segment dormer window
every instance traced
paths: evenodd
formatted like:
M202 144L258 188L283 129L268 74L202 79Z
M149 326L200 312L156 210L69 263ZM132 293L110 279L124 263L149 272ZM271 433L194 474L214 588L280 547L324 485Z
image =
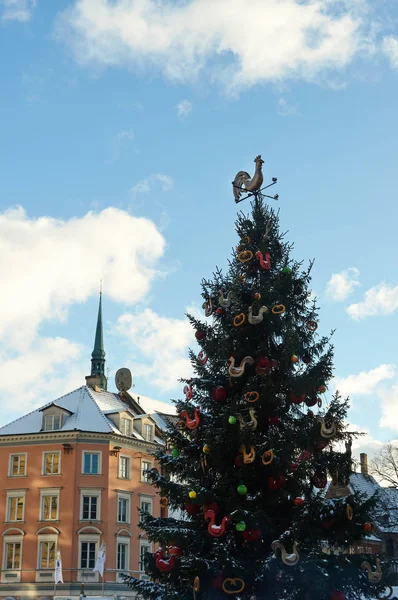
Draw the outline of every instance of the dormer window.
M152 425L145 423L143 425L143 436L146 441L152 442L153 440L153 429L154 429Z
M121 417L120 420L120 430L123 435L127 436L131 436L132 432L132 420L130 419Z
M44 415L44 420L43 427L44 431L50 431L57 430L61 429L62 419L62 415L59 413L55 414L50 414Z

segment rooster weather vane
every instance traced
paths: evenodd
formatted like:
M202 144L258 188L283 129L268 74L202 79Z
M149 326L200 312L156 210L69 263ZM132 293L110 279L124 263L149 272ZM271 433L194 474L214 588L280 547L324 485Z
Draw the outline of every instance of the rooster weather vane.
M256 167L255 172L252 178L250 176L246 171L239 171L232 183L235 202L238 203L252 196L257 197L259 193L277 183L277 178L273 177L272 181L269 185L262 187L263 179L262 166L264 162L259 154L254 160ZM279 199L279 194L272 196L263 193L265 197L277 200ZM245 197L240 197L245 193Z

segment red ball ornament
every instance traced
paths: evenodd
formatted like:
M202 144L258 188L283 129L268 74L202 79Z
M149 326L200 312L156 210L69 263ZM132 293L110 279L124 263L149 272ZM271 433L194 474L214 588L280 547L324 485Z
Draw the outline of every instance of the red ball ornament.
M261 530L258 528L254 528L250 529L250 528L242 532L242 535L245 541L252 542L259 541L261 538Z
M271 425L277 425L279 423L280 419L279 417L275 415L272 415L268 417L268 424Z
M223 403L226 401L227 397L227 392L225 388L221 386L219 386L212 390L211 395L212 400L215 400L216 402Z
M310 396L312 397L307 397L305 400L305 404L309 407L315 406L317 404L318 400L319 399L315 396Z
M306 364L310 364L311 362L311 357L309 355L305 355L302 360Z
M280 489L284 486L285 482L285 478L283 475L279 475L274 477L272 476L268 478L268 486L270 490L276 491Z
M201 340L205 338L205 332L201 330L197 330L195 333L195 336L197 340Z
M197 504L189 503L185 503L184 507L187 513L191 516L193 516L197 515L200 511L200 506Z
M240 454L236 454L234 458L234 465L235 467L239 467L242 466L242 461L241 456Z
M299 361L299 357L296 355L292 355L290 359L291 362L293 363L297 363Z
M325 393L326 391L326 387L325 385L321 385L320 387L319 385L318 391L321 393Z
M294 506L300 507L304 505L305 504L305 500L302 498L299 497L295 498L293 502L296 505Z
M310 417L314 417L314 412L310 410L307 411L307 416Z
M313 477L312 479L312 483L316 488L321 489L325 488L327 484L327 480L326 476L320 473L316 473Z
M221 317L224 313L225 312L223 308L222 307L218 307L216 310L216 314Z
M292 471L296 471L297 470L299 465L297 463L293 462L292 464L291 462L291 469Z
M254 294L254 297L253 295L254 300L258 301L261 300L261 294L258 292Z
M314 450L319 452L326 448L326 447L329 443L329 441L328 441L324 440L326 441L321 441L314 444Z
M292 392L290 392L289 399L292 404L299 404L305 401L305 394L296 395Z
M329 600L346 600L346 597L344 593L340 591L335 591L330 595Z
M373 523L367 522L363 524L363 530L368 533L371 533L374 529Z

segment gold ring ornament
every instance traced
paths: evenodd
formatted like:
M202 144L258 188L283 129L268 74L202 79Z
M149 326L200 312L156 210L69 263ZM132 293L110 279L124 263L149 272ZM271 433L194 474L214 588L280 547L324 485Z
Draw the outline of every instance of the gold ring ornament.
M273 314L278 315L283 314L286 310L286 309L285 305L281 304L278 304L274 306L271 308Z
M310 321L306 322L306 327L309 331L314 332L318 327L317 322L313 320L308 320Z
M246 315L243 313L239 313L241 314L236 315L233 320L234 326L238 327L244 324L244 323L246 319Z
M253 253L249 250L247 251L239 252L238 257L239 262L244 263L250 261L253 257Z
M249 391L244 394L244 398L247 402L252 403L258 401L259 397L259 393L256 391Z
M267 466L267 465L271 464L274 458L274 454L273 450L267 450L263 453L262 458L262 463Z
M245 587L245 583L242 579L238 578L227 578L223 581L222 586L222 588L225 593L230 594L237 594L241 593L244 589Z
M160 507L163 508L167 508L169 503L168 502L168 498L166 497L161 497L160 500Z
M353 518L353 510L351 505L349 504L347 504L346 507L346 513L347 519L351 521Z

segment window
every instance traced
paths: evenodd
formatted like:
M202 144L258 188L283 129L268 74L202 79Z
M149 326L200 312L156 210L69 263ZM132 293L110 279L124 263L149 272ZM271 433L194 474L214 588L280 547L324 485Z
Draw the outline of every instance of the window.
M123 456L119 456L119 460L118 477L120 478L129 479L130 477L130 461L129 457Z
M41 521L53 520L57 520L59 511L59 491L51 491L47 490L41 492Z
M85 520L97 520L97 502L98 498L95 496L83 496L83 501L82 518Z
M43 426L44 431L47 431L58 430L61 428L62 420L62 416L59 412L58 414L44 415L44 428Z
M132 420L127 418L120 418L120 430L123 435L127 436L131 436L132 428Z
M141 463L141 481L146 482L148 482L149 481L148 476L149 475L144 472L150 470L152 467L152 463L149 461L142 460Z
M25 495L23 494L18 495L14 495L14 493L9 493L7 500L7 512L6 521L23 521L24 517L24 511Z
M142 510L147 512L150 514L152 514L153 509L152 498L148 497L141 497L140 504L141 511Z
M5 547L5 564L4 566L6 570L15 570L20 569L21 565L21 546L22 546L21 542L6 542Z
M147 542L140 541L140 551L139 570L144 572L145 568L145 556L146 554L151 552L152 550L151 544Z
M91 488L81 489L81 500L80 519L87 521L96 521L100 520L101 494L101 490L94 490Z
M22 476L26 476L26 468L27 456L25 452L20 454L11 454L10 457L9 476L14 477Z
M83 459L82 470L83 474L101 474L101 452L83 452Z
M55 541L39 541L39 569L54 569L55 563L55 559L56 545Z
M95 565L97 543L93 541L81 541L80 546L80 568L85 569L93 569Z
M49 475L60 474L60 452L43 452L43 469L42 473L45 475Z
M124 495L118 494L118 508L117 521L121 523L130 523L130 498L128 495Z
M143 426L143 436L146 441L153 441L153 426L149 424L144 423Z
M120 570L128 570L129 566L128 565L128 543L122 542L118 542L117 545L117 569Z
M386 552L387 556L392 557L394 557L394 540L390 538L388 538L385 543L386 545Z

